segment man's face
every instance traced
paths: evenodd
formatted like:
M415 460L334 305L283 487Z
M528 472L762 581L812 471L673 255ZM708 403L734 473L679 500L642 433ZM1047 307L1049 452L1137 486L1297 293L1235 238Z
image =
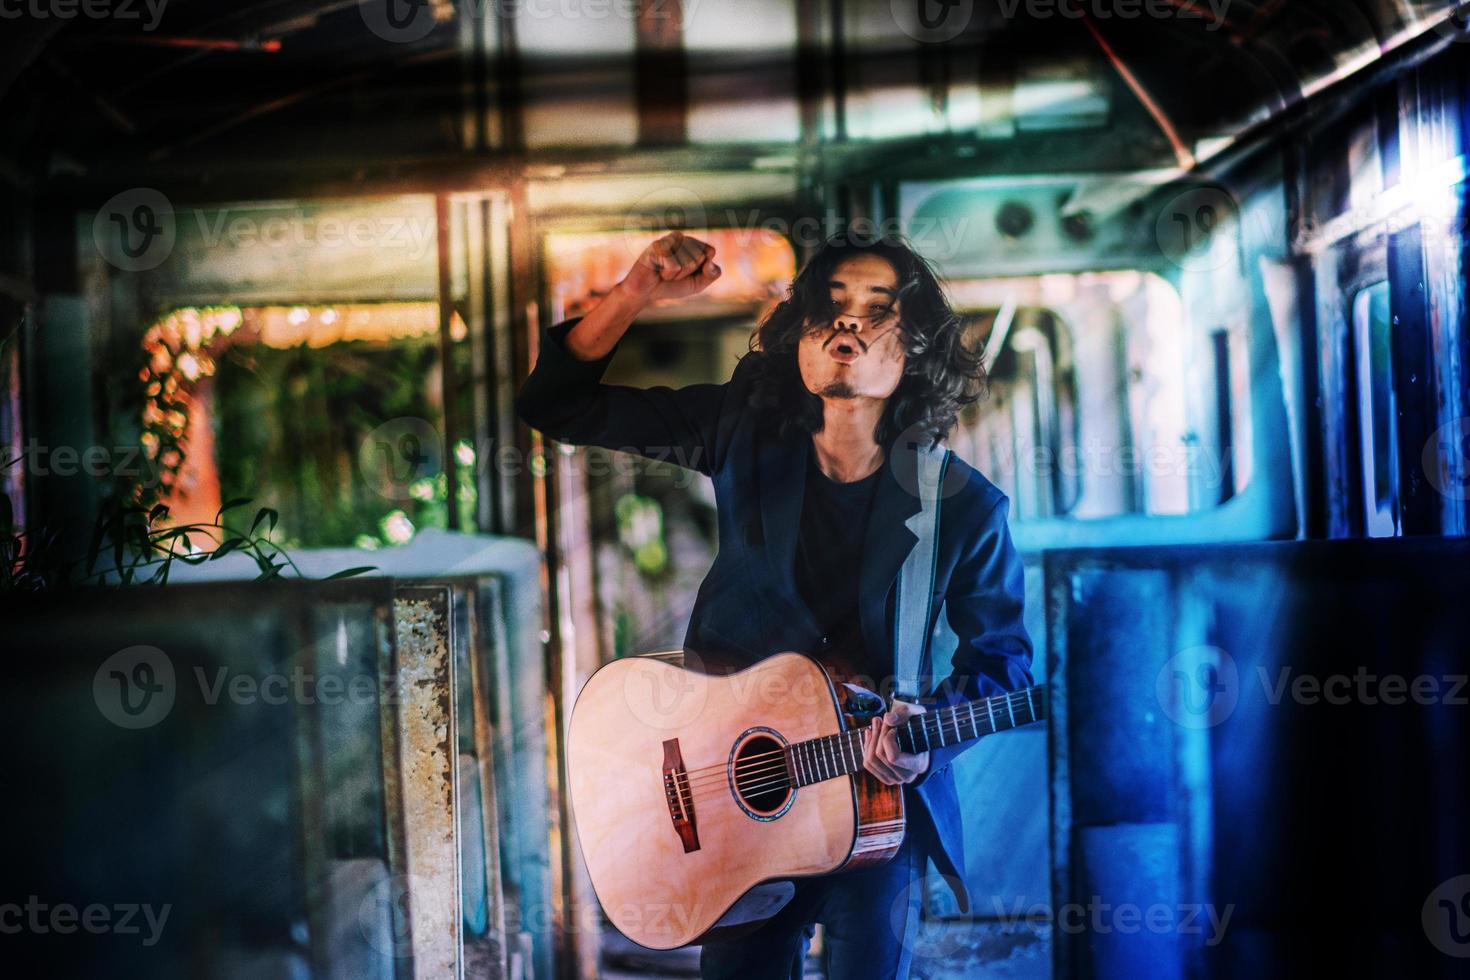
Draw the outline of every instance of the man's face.
M902 379L906 356L897 295L897 274L887 260L875 255L860 255L844 260L835 268L828 284L832 314L825 322L809 322L798 347L798 362L802 380L809 391L825 399L873 398L886 401Z

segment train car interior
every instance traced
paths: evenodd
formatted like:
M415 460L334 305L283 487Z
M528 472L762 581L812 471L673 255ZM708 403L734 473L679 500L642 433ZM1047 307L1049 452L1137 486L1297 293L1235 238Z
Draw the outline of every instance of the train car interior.
M0 896L0 954L20 976L579 979L712 976L699 943L641 944L607 897L570 743L599 671L624 662L687 662L690 619L730 534L724 478L685 446L583 445L526 423L516 399L548 354L569 358L558 324L599 322L652 244L674 235L713 247L722 272L698 294L649 303L618 343L603 384L661 391L728 384L804 268L835 236L901 238L932 267L987 378L982 397L961 407L945 445L1006 497L1034 683L1046 686L1046 719L979 741L950 766L963 827L963 867L922 864L902 975L931 979L1470 976L1470 338L1466 302L1470 97L1470 5L1450 0L0 0L0 633L11 675L0 688L0 725L12 750ZM940 616L924 637L935 677L972 662L965 624ZM817 924L791 974L840 980L837 931ZM677 845L683 796L646 829ZM670 913L651 868L644 917ZM685 771L667 757L666 792Z

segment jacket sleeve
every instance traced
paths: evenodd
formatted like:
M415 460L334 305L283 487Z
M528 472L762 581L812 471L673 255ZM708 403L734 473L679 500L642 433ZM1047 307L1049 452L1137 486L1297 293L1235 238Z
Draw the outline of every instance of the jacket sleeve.
M945 609L949 624L958 637L951 676L940 687L932 711L966 701L1021 690L1034 684L1031 668L1033 645L1023 621L1024 599L1024 568L1008 528L1009 499L1002 496L982 523L979 533L959 559L945 593ZM949 765L958 754L975 742L932 749L929 769L919 781Z
M542 332L536 364L516 398L516 413L526 424L557 440L571 444L597 446L673 463L709 475L716 469L716 434L729 384L698 384L676 389L660 386L645 389L605 384L601 380L617 349L598 361L579 361L565 348L565 337L580 318L560 323Z

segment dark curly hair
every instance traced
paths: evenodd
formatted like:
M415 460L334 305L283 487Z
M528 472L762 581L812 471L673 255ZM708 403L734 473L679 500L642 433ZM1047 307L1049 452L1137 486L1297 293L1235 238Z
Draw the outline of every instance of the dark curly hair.
M870 254L885 258L896 272L902 329L907 357L903 377L886 406L874 438L885 449L903 432L942 440L954 426L961 408L978 400L988 385L982 355L963 342L964 324L952 308L940 282L930 265L904 239L892 234L861 234L850 230L827 239L796 277L786 298L770 312L752 337L750 357L754 362L753 404L773 414L784 432L793 427L813 434L823 427L822 401L807 389L798 371L797 348L808 323L830 323L833 315L829 284L838 265L854 256Z

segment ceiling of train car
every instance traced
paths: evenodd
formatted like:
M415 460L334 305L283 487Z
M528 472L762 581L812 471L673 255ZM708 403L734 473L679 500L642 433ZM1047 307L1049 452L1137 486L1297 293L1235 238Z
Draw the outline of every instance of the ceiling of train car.
M905 3L808 0L741 0L735 5L765 17L712 14L720 0L683 0L682 52L659 47L658 27L642 36L645 65L629 68L638 41L626 15L594 26L523 20L513 61L475 54L507 44L492 10L633 10L639 0L261 0L227 5L209 0L0 0L0 168L13 174L105 180L109 174L207 175L254 168L285 173L327 166L363 175L493 153L498 137L497 92L519 89L522 104L567 106L561 116L543 113L550 135L526 134L532 153L556 157L557 142L606 142L636 149L640 112L606 102L608 92L626 83L630 101L659 100L663 77L729 109L771 98L768 132L758 124L716 137L726 143L794 141L796 92L752 96L752 79L790 77L793 89L845 92L840 125L827 108L821 135L900 140L935 134L933 118L908 131L881 128L916 105L942 121L943 134L994 138L1047 130L1108 136L1064 141L1068 160L1036 159L1035 170L1139 168L1141 158L1102 155L1110 140L1168 164L1203 141L1231 134L1418 33L1461 29L1439 24L1455 0L985 0L947 5L966 17L953 36L905 21ZM830 36L840 7L842 46L803 38ZM395 11L419 18L407 27L388 19ZM109 16L77 16L82 2Z

